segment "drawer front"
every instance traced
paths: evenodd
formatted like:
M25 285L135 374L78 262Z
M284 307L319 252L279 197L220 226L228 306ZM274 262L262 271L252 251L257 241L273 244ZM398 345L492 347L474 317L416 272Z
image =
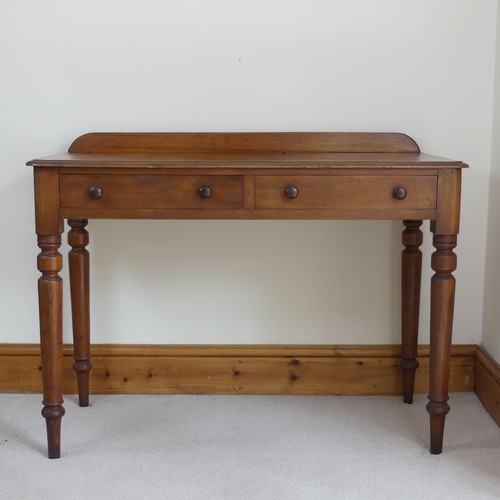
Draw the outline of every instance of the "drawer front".
M167 208L178 209L239 209L243 207L243 177L218 175L206 176L172 175L69 175L62 174L60 178L60 202L62 208L109 208L123 209L142 208L163 209Z
M436 208L437 182L437 176L432 175L412 176L397 175L349 176L257 176L255 182L255 208L263 210L324 209L388 209L393 208L420 209L432 209Z

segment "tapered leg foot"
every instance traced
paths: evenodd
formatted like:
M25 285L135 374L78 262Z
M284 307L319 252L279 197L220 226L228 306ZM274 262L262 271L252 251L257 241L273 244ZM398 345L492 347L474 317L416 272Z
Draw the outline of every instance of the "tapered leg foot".
M404 403L411 404L413 403L414 390L414 386L416 370L420 364L416 358L402 358L400 365L402 369L403 381L403 399Z
M73 369L76 373L77 379L77 383L79 398L79 407L89 407L89 385L90 371L92 367L92 362L85 360L77 360L72 365Z
M65 413L65 408L61 405L56 407L44 407L42 410L42 415L46 420L48 448L48 459L55 459L60 458L60 447L61 425L61 420Z
M443 447L443 443L445 420L450 408L446 402L438 403L429 402L426 407L430 417L430 450L431 454L441 454Z

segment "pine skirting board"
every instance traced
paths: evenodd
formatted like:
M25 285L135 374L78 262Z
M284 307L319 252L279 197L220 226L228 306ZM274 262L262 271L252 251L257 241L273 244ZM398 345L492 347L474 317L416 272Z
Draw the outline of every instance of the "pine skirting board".
M402 393L402 379L399 365L400 347L395 345L376 346L286 345L93 345L92 350L91 394L268 394L299 395L394 395ZM41 392L40 350L38 344L0 344L0 392ZM475 385L487 394L493 387L491 382L476 364L476 345L453 345L452 350L450 385L450 392L471 392L474 388L474 379L480 374L482 383ZM422 344L419 348L419 363L415 386L415 393L428 393L429 347ZM76 393L76 382L72 367L72 346L67 344L64 348L64 394ZM485 395L484 400L496 399Z
M478 347L475 354L474 383L474 391L486 409L500 427L500 365L493 360L482 347Z

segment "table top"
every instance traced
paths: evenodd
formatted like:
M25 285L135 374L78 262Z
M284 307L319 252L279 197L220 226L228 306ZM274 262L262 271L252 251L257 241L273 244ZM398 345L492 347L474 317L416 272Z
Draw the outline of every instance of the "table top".
M244 153L230 152L226 153L216 152L187 152L183 153L97 153L77 154L69 153L44 157L27 162L29 166L50 167L62 167L66 166L85 167L93 167L97 165L105 167L148 167L152 168L187 167L191 166L198 167L231 166L229 167L269 166L273 168L291 168L299 166L303 168L346 168L395 167L408 168L412 167L429 168L443 167L462 168L468 166L462 162L450 160L421 153L282 153Z
M468 167L465 163L422 153L416 143L406 135L394 133L291 133L96 133L86 134L75 140L67 153L32 160L26 164L36 167L69 167L168 168L212 168L217 166L235 168L278 168L325 169L346 168L350 169L369 168L434 168L438 167L459 168Z

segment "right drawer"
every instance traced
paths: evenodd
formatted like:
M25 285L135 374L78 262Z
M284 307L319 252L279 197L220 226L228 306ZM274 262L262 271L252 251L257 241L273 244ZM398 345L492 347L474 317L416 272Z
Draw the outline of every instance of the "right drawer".
M257 176L255 180L255 208L262 210L270 209L274 210L279 209L289 210L300 209L385 209L393 208L421 209L432 209L436 208L437 184L437 176L433 175L348 175L330 176L316 175L312 176L302 175L295 176L280 175L276 176Z

